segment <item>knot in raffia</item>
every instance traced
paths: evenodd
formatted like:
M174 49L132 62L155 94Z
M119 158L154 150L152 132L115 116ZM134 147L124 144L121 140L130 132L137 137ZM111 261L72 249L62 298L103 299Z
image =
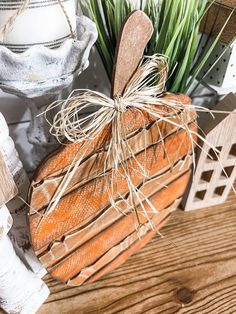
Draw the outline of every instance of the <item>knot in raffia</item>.
M164 121L186 131L190 138L192 138L192 132L184 122L178 124L170 117L169 112L176 114L182 111L194 109L190 106L183 105L180 101L163 97L168 70L167 57L160 55L154 55L148 58L140 65L127 85L121 97L117 97L113 99L99 92L88 90L74 90L66 100L60 100L52 103L44 113L48 122L51 126L50 131L60 142L66 138L69 142L76 143L87 143L98 137L105 128L109 126L111 131L109 143L108 142L104 166L104 171L103 175L106 181L107 175L106 168L112 169L112 183L108 179L106 188L109 192L110 202L116 207L113 197L111 186L115 186L116 177L121 176L125 178L129 191L131 205L130 206L136 210L136 206L133 202L137 198L144 214L149 217L142 203L141 199L145 200L149 205L152 212L157 213L157 210L143 193L139 189L132 180L130 173L133 171L143 176L144 181L150 179L145 166L145 161L142 165L136 160L136 156L129 144L123 123L123 115L126 111L135 109L142 114L147 114L152 116L157 120ZM50 212L56 207L67 186L83 159L86 152L86 148L80 159L75 158L74 162L70 166L53 198L50 202L47 211ZM60 105L60 110L54 117L52 122L47 119L47 112ZM91 111L92 106L97 110L86 115L85 113ZM129 160L132 155L133 162L129 164ZM132 168L135 164L137 168Z
M114 99L114 109L118 112L126 112L128 108L127 104L123 98L119 96L116 96Z
M177 111L179 104L172 101L167 101L162 97L165 89L165 83L167 79L168 67L166 56L156 54L150 57L146 57L145 61L140 65L127 85L122 96L116 97L113 99L99 92L88 90L74 90L66 100L60 100L51 104L44 113L47 120L51 126L50 131L57 138L59 142L65 138L71 142L80 142L86 140L93 140L106 126L115 121L118 114L123 113L132 108L156 115L158 119L164 114L157 108L163 106L164 103L167 107L171 107L175 106ZM54 117L52 122L47 118L47 112L58 106L62 108ZM117 132L119 133L121 125L116 123ZM91 112L91 108L97 108L94 112L87 114L87 112ZM155 111L153 105L157 105Z

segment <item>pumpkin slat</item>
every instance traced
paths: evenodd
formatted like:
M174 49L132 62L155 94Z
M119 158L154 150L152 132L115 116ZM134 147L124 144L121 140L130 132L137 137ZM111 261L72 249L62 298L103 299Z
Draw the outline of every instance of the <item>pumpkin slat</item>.
M46 246L51 242L84 225L95 216L97 216L109 203L109 193L106 182L103 177L99 177L61 199L56 208L48 214L45 214L42 221L41 216L30 216L30 225L32 242L36 252ZM162 143L151 147L136 156L137 161L146 167L147 172L150 177L162 169L182 158L192 150L192 143L185 131L181 130L170 136L166 140L164 150ZM118 193L125 195L128 191L127 181L121 175L117 176L114 188L114 199L117 199ZM143 180L143 176L135 171L131 171L131 179L137 187ZM196 131L196 125L193 123L188 127L192 130ZM192 137L196 140L196 137Z
M90 283L94 282L121 265L122 264L133 254L140 250L141 249L156 235L156 231L159 231L166 223L167 222L169 217L168 217L155 227L158 230L154 231L152 230L147 233L143 238L135 242L133 245L123 252L115 259L88 279L85 283ZM77 285L75 281L71 282L69 280L68 284L71 285ZM173 210L177 209L177 203Z
M79 286L84 283L88 282L92 282L99 279L102 276L109 272L113 269L119 266L131 255L141 248L140 245L143 246L160 230L162 226L168 219L170 213L177 209L181 199L178 199L169 206L161 211L159 216L155 216L152 220L153 224L155 225L156 231L150 230L150 226L148 222L144 225L145 229L141 237L138 234L136 229L132 234L126 238L120 243L112 248L97 261L93 265L89 266L81 271L76 277L68 281L68 286Z
M73 143L69 145L62 146L57 150L44 159L41 164L38 168L36 172L34 177L34 181L39 182L46 177L53 176L57 175L66 171L73 161L77 153L77 159L81 158L82 155L86 149L85 159L92 154L101 148L103 148L109 141L111 137L111 129L108 125L94 141L87 141L80 143ZM145 127L152 122L156 121L156 118L147 114L146 112L141 112L134 109L130 109L125 112L124 117L125 132L129 136L136 132L140 129ZM162 99L180 102L184 105L190 104L191 102L190 98L183 94L178 94L166 93ZM167 114L173 114L173 109L168 108L160 103L159 110L163 110ZM156 104L153 109L157 108Z
M90 239L112 224L119 219L130 210L125 202L126 201L118 200L115 205L119 206L120 210L116 210L111 206L106 209L103 214L99 216L85 227L68 235L60 242L58 241L54 242L49 251L47 250L43 252L38 256L42 264L46 267L50 267L54 264L56 260L59 260L63 258ZM160 190L165 186L166 186L174 180L185 173L190 167L192 162L192 157L188 156L187 160L182 160L178 162L171 170L169 166L164 172L144 183L140 190L146 197L150 197L153 193L153 187L156 192ZM138 203L136 200L136 204Z
M70 278L74 276L85 267L93 263L101 256L107 252L111 248L116 245L126 237L136 230L135 226L137 222L135 213L133 212L124 217L89 241L68 257L55 266L49 269L54 278L67 282ZM189 171L173 182L166 188L164 188L149 199L156 208L160 211L168 207L177 199L182 196L190 176L190 171ZM141 223L145 223L148 219L140 213L139 218ZM144 203L147 211L148 211L149 205ZM149 218L152 218L151 214Z
M139 132L127 140L128 144L132 150L133 154L135 155L152 145L166 139L164 138L178 130L178 127L168 122L162 121L157 121L148 126L148 129L144 129ZM106 157L106 149L104 149L96 152L82 163L77 169L66 189L63 195L65 195L85 184L90 180L102 174ZM51 196L54 195L63 178L64 174L42 179L41 182L34 181L31 186L31 204L32 208L39 210L47 205L50 201ZM189 111L187 115L183 113L174 116L169 119L178 124L180 124L183 119L189 123L194 121L196 117L195 111ZM112 166L112 161L108 160L108 171ZM129 153L126 157L130 157Z

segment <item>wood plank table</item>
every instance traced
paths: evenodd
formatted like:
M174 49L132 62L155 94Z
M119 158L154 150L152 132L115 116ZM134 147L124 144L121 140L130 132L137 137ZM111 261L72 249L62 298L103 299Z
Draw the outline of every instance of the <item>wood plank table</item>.
M214 314L224 314L236 313L236 197L232 192L225 204L191 212L183 212L179 210L173 214L167 226L162 229L163 238L157 236L144 248L137 254L133 256L123 265L96 283L80 287L71 288L52 279L48 275L45 279L51 290L51 295L47 301L40 310L38 314L84 314L97 313L101 314L122 313L132 314L139 313L155 314L159 313L166 314L178 313L199 314L209 313Z

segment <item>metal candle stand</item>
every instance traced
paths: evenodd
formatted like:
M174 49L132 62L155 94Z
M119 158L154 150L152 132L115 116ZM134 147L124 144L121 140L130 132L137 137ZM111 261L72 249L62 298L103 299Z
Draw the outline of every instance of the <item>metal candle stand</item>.
M90 51L97 38L97 33L95 25L91 20L84 16L81 16L77 18L77 39L67 39L59 49L50 49L40 45L35 45L24 52L19 54L14 53L4 46L0 46L0 57L2 62L0 64L0 87L4 92L16 95L24 100L28 105L31 112L31 123L27 134L28 140L33 146L32 157L35 168L44 156L57 145L55 141L48 131L49 127L43 115L37 116L46 109L49 103L59 98L62 91L71 86L75 76L79 74L88 67L89 62L88 59Z
M81 73L89 64L88 59L90 51L97 38L97 32L94 23L85 17L77 17L77 39L67 39L60 48L54 50L38 45L32 47L20 54L14 53L4 46L0 46L0 87L3 91L20 97L28 104L31 114L31 122L27 134L29 142L33 144L33 152L32 156L35 167L48 152L57 145L48 131L48 126L43 116L37 116L53 101L60 97L60 93L72 85L75 75ZM34 254L28 240L27 207L19 198L15 197L8 203L9 209L5 206L0 208L0 280L0 306L9 313L35 313L47 297L49 292L47 287L40 278L44 274L44 270ZM26 198L29 181L16 152L12 141L9 136L9 131L4 118L0 113L0 121L2 142L0 146L2 154L18 188L20 196Z

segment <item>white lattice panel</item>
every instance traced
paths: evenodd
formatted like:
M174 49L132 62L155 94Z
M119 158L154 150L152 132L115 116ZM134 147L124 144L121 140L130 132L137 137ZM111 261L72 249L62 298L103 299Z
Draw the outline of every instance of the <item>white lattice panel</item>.
M215 115L216 119L212 119L209 114L203 114L204 117L199 121L200 126L206 134L206 140L214 146L220 152L217 153L205 143L202 147L202 152L198 151L199 157L188 196L186 198L184 207L187 211L195 209L202 208L219 204L225 201L236 177L236 114L234 113L227 115L221 113ZM220 102L214 109L217 110L227 110L236 112L236 96L231 93Z

